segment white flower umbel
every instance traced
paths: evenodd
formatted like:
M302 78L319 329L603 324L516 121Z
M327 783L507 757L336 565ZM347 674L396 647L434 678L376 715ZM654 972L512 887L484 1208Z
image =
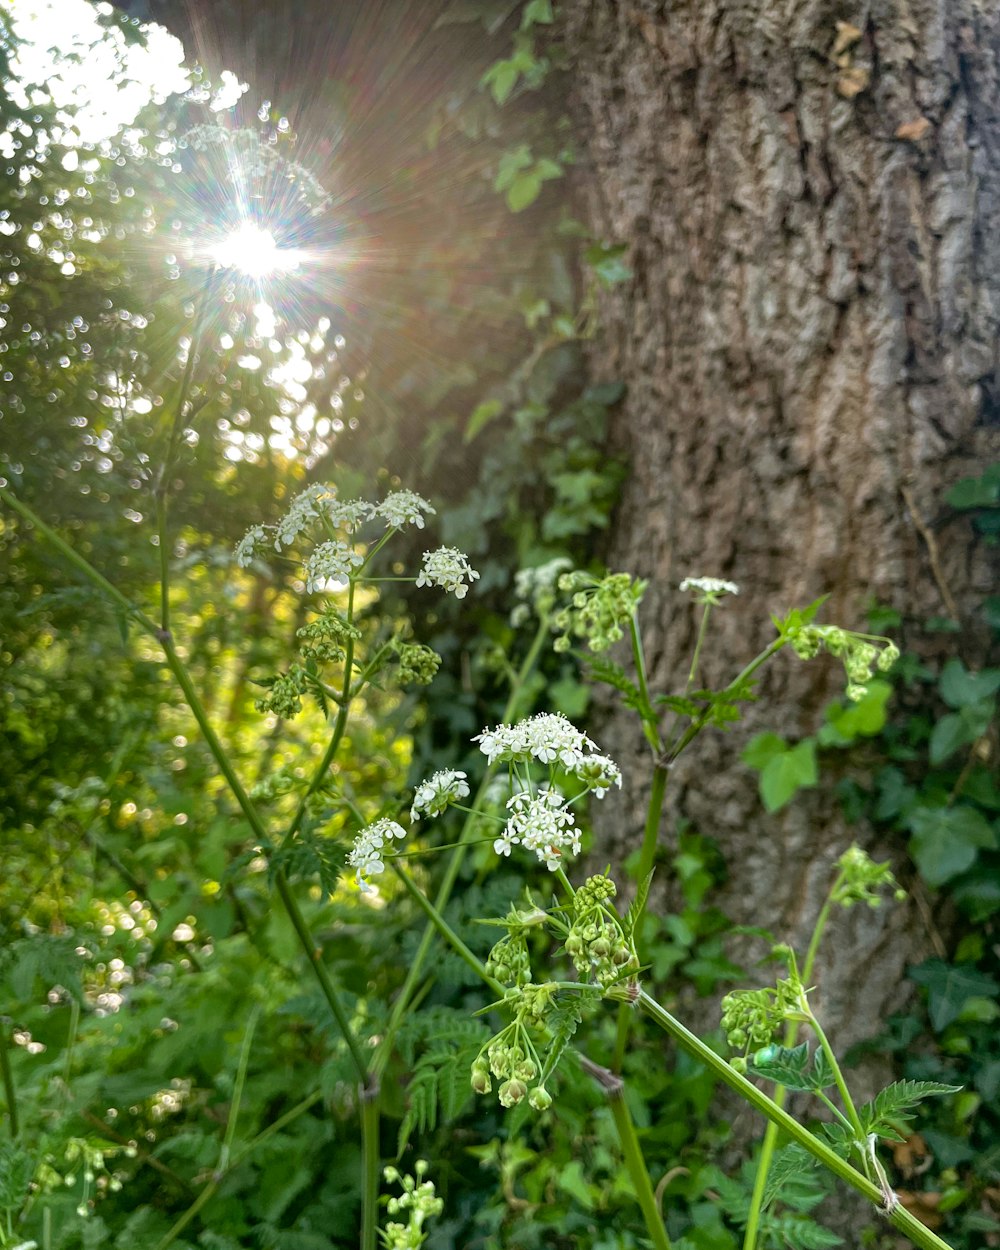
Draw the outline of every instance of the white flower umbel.
M542 763L558 763L571 772L590 754L597 750L595 743L574 727L566 717L558 713L543 713L511 725L500 725L473 738L490 762L527 762L533 758Z
M416 587L431 586L438 586L455 595L459 599L464 599L472 583L481 575L471 567L468 557L455 548L442 547L432 552L425 552L421 569L416 581Z
M266 538L265 529L262 525L254 525L247 532L237 545L235 551L236 563L242 568L248 568L253 561L257 548Z
M717 603L720 597L727 594L738 595L740 591L738 585L730 581L715 578L699 577L686 577L680 584L680 592L693 592L702 601Z
M401 527L407 524L411 524L424 529L424 515L435 515L435 509L422 497L410 490L402 490L388 494L373 510L373 514L385 520L389 527Z
M365 827L355 839L352 849L347 858L347 863L356 870L356 880L362 892L369 892L372 888L369 882L369 877L384 873L383 848L394 839L403 839L406 835L405 830L397 823L387 818L383 818Z
M311 522L319 519L325 509L324 505L336 499L336 492L333 486L315 482L293 498L286 513L276 525L275 550L280 551L294 542L296 538L308 528Z
M523 792L513 795L506 805L510 814L503 832L494 842L494 849L498 854L509 855L512 846L518 844L535 853L538 858L552 873L561 867L566 853L579 854L581 847L580 834L560 792L555 788L542 790L538 795Z
M333 526L354 528L375 516L375 505L368 501L360 499L345 501L334 500L324 503L324 513L326 517Z
M415 821L422 815L433 817L442 813L448 806L469 796L470 790L465 772L448 770L442 770L420 783L416 790L411 811L411 820Z
M354 571L364 563L364 556L346 543L339 540L331 540L317 545L307 559L305 566L307 580L306 585L309 592L325 589L328 582L346 583Z

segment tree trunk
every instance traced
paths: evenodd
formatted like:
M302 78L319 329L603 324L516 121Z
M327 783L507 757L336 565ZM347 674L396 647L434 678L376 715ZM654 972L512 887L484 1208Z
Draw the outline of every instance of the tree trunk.
M767 615L831 594L821 619L863 629L870 601L893 605L910 621L963 612L992 588L984 555L971 556L964 525L931 531L946 486L1000 456L1000 384L997 349L1000 308L1000 10L968 0L788 0L579 1L564 8L582 156L581 180L596 234L629 244L633 280L607 297L594 372L628 383L616 435L632 467L616 523L613 564L652 581L643 609L654 683L661 691L682 688L694 641L696 615L676 585L686 575L722 576L740 583L741 596L715 611L704 679L721 685L773 636ZM754 777L739 763L743 733L705 735L674 770L664 840L682 815L720 843L731 872L720 903L735 921L760 924L801 945L849 835L829 783L771 817L760 806ZM904 966L930 952L935 921L923 907L853 910L834 924L819 968L820 1002L838 1046L872 1034L901 999ZM746 728L795 735L815 731L824 703L843 691L840 666L782 654L771 666ZM639 762L649 754L623 716L604 734L612 754ZM906 870L903 846L884 840L868 848ZM634 847L641 822L639 785L625 840Z

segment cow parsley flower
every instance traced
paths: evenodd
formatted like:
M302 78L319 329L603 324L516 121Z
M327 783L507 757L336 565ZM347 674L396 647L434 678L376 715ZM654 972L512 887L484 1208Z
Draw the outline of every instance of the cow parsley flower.
M356 880L362 892L369 892L372 888L368 880L371 876L381 874L385 867L382 855L383 848L394 839L403 839L406 835L405 830L397 823L387 818L382 818L364 828L355 838L352 849L347 858L347 863L356 870Z
M346 543L339 540L331 540L317 545L307 558L305 566L307 580L306 585L309 592L324 589L329 581L344 583L348 581L353 571L364 563L364 556Z
M293 498L286 513L276 525L275 550L280 552L282 548L291 545L300 534L304 532L312 521L319 519L325 503L336 498L336 492L333 486L321 483L314 483Z
M438 586L455 595L459 599L464 599L472 583L481 575L471 567L468 557L455 548L442 547L433 552L425 552L421 569L416 581L416 587L431 586Z
M493 843L498 854L509 855L511 846L519 844L534 852L539 860L553 873L562 865L564 853L579 854L581 849L580 831L575 826L573 815L565 805L565 798L558 789L543 789L536 796L524 791L512 796L506 805L510 814L502 835Z
M722 596L727 594L738 595L740 591L738 585L730 581L715 578L703 577L687 577L682 580L679 588L681 592L693 592L696 597L696 602L715 605L719 603Z
M389 527L398 528L410 523L424 529L424 514L435 515L435 509L421 496L410 490L400 490L389 494L381 502L373 508L373 515L384 519Z
M447 770L443 770L436 773L429 779L422 781L416 790L410 815L412 820L417 820L421 814L431 817L439 815L450 805L470 795L466 772Z
M375 516L375 505L366 500L358 499L345 501L333 500L327 502L324 508L324 514L331 524L336 527L345 526L352 529Z
M542 763L560 763L565 769L574 770L588 754L596 751L596 744L573 726L566 717L559 713L542 713L512 725L500 725L473 738L491 764L495 762L527 762L532 758Z
M237 545L235 549L235 555L236 563L242 568L248 568L252 562L258 546L265 539L265 528L259 524L251 527Z

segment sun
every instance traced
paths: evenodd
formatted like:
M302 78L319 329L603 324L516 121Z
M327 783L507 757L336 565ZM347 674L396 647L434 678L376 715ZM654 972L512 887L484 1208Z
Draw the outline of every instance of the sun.
M301 253L296 249L280 248L270 231L247 221L219 241L211 250L212 258L219 267L226 269L237 269L250 277L260 279L271 275L289 273L297 269L301 261Z

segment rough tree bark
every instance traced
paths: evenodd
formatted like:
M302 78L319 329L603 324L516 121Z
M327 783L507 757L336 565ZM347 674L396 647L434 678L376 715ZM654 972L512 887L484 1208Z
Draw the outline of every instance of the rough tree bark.
M614 565L651 579L645 612L658 688L682 687L694 639L695 615L675 589L684 574L725 576L742 586L740 598L716 612L708 678L721 683L773 636L767 614L831 593L822 619L862 627L870 599L892 605L913 620L965 611L988 592L997 569L970 552L965 526L930 530L946 486L1000 456L1000 381L997 340L1000 311L1000 10L968 0L579 0L562 10L575 83L575 114L584 158L581 182L597 234L629 244L634 281L607 299L593 370L629 384L616 432L632 466L615 528ZM768 818L738 757L743 735L705 737L675 770L669 826L683 815L721 844L731 871L721 904L736 921L761 923L799 942L807 935L848 834L829 785ZM856 909L831 935L817 980L839 1045L871 1034L900 998L904 966L930 952L932 920L923 909ZM781 655L748 724L794 735L816 729L822 704L843 690L839 666ZM623 719L608 727L621 758L643 760L642 740ZM906 868L902 846L883 841L870 849ZM938 548L939 571L931 564L928 535Z
M573 77L582 194L597 236L628 243L634 279L605 300L602 335L591 356L594 374L628 382L615 433L632 467L615 528L614 565L651 579L644 611L654 679L661 690L682 685L694 638L695 616L674 589L685 574L730 576L743 587L738 601L717 612L706 679L721 683L771 636L767 614L831 593L824 619L861 625L870 599L893 605L914 622L934 614L966 613L996 575L960 525L933 530L945 486L1000 456L1000 249L1000 10L968 0L567 0L560 11ZM415 115L393 96L401 81L437 88L463 50L436 42L437 0L288 6L247 0L202 0L187 7L151 0L141 11L175 30L191 52L248 75L259 93L273 92L322 157L331 101L349 99L352 135L342 185L378 183L372 153L409 147ZM664 842L682 815L720 842L731 872L721 903L735 920L762 923L794 941L807 934L848 834L829 786L812 792L778 817L763 815L752 776L736 762L743 735L705 737L675 770ZM819 977L838 1045L867 1035L900 1000L904 966L932 949L934 918L916 907L852 911L830 938ZM823 704L843 690L839 668L783 656L772 667L747 729L772 728L791 736L815 729ZM616 835L630 847L640 823L642 740L623 719L601 736L632 766L634 803ZM906 870L902 845L880 843L870 849Z

